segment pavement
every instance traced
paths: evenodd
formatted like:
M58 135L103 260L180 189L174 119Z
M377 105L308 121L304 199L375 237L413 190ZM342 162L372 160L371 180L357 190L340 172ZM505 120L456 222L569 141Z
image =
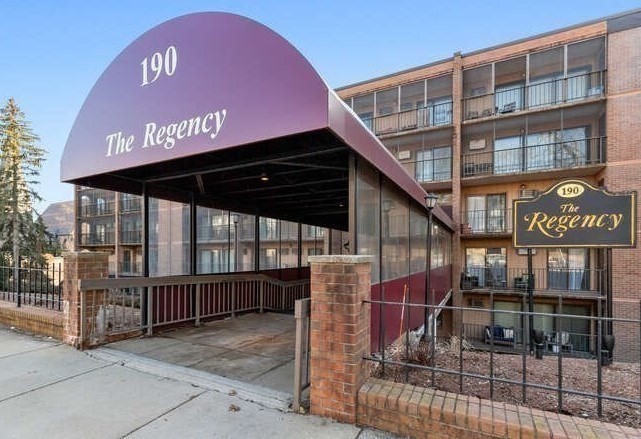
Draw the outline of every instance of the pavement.
M284 393L252 383L244 383L209 373L109 348L81 352L52 340L20 333L0 325L0 438L7 438L178 438L348 438L394 438L391 434L338 423L314 416L289 413L285 409Z
M249 313L230 318L208 322L198 327L185 327L157 333L152 338L146 337L131 339L109 344L108 348L175 365L197 370L291 394L293 391L295 331L295 320L293 314L267 313Z

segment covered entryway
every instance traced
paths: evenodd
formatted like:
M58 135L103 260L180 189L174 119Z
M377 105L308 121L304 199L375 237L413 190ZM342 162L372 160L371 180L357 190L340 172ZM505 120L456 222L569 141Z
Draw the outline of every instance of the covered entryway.
M199 325L210 319L260 310L292 311L293 301L309 294L309 271L306 264L309 253L303 255L304 227L324 228L322 254L375 254L377 271L372 280L377 295L388 285L388 300L403 294L403 285L413 285L409 302L426 302L427 210L424 205L424 190L324 82L296 48L269 29L244 17L223 13L202 13L176 18L145 33L122 52L105 71L88 96L70 134L61 162L61 177L64 182L142 195L143 278L88 281L79 284L83 292L108 291L107 297L86 294L85 304L90 305L83 337L104 341L187 323ZM212 247L206 258L197 251L203 238L197 224L203 208L227 211L230 230L221 249ZM295 262L292 266L271 263L285 254L267 243L283 240L283 225L293 231ZM434 210L435 228L452 229L450 218L438 207ZM445 291L451 284L451 269L440 267L442 282ZM203 265L222 265L218 261L227 262L221 275L202 269ZM394 328L401 315L400 310L384 314ZM412 325L423 322L423 313L412 314ZM162 202L166 210L177 214L162 215Z

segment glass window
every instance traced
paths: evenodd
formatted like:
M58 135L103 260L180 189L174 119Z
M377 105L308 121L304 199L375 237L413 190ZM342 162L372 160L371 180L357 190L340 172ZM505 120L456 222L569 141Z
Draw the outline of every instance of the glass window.
M588 250L583 248L560 248L552 250L548 250L548 286L550 289L567 290L589 290L589 272L587 268L589 265Z
M357 189L357 243L356 254L361 255L369 255L373 256L372 267L372 284L380 283L379 251L380 219L379 181L377 173L363 161L359 160L358 165L357 178L358 180L356 185Z
M181 275L190 273L189 240L190 232L189 205L182 203L165 200L149 198L149 248L150 252L149 263L149 271L151 276Z
M505 286L507 281L507 273L506 248L466 248L466 273L474 286L484 287Z
M553 49L531 54L529 60L529 69L530 73L528 91L528 105L530 108L535 107L556 104L563 101L563 85L564 63L563 59L564 47L558 47Z
M373 126L374 108L374 94L370 92L370 94L359 96L353 98L353 108L354 112L358 115L367 127L371 130Z
M522 157L523 153L522 148L522 140L521 136L513 136L509 137L498 138L494 140L494 174L503 174L519 172L522 170Z
M416 152L416 179L420 182L439 181L451 179L451 169L452 165L451 156L451 147L441 147L424 150L420 150Z

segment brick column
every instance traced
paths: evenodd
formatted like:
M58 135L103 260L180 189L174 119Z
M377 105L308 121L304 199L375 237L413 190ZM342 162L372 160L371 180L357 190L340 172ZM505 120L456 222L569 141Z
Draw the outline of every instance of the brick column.
M368 366L362 358L370 353L370 304L362 302L370 298L371 288L371 256L338 255L334 256L315 256L309 258L311 269L311 324L310 347L310 405L311 413L344 422L356 423L357 399L358 391L368 376Z
M108 277L108 253L92 252L71 252L63 254L64 264L63 301L63 314L64 318L63 329L63 342L80 349L85 348L86 335L84 340L81 339L81 323L80 314L81 297L79 287L79 280L83 279L98 278L104 278Z

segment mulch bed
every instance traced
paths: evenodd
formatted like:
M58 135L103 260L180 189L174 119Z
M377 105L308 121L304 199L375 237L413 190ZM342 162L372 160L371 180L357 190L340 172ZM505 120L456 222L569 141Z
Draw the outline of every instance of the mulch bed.
M437 389L518 405L524 405L543 410L558 411L565 414L604 421L636 428L641 427L641 383L639 363L614 362L610 365L602 367L602 395L619 397L640 401L635 404L603 400L603 416L599 419L596 396L592 397L562 393L562 404L560 408L558 391L528 387L523 400L523 356L519 354L493 352L493 377L520 382L517 384L494 382L492 392L490 381L490 352L475 350L467 345L463 352L463 372L484 375L484 378L464 377L462 393L460 389L460 377L456 375L439 372L435 373L435 383L431 382L433 372L413 368L409 370L408 383ZM565 389L597 394L598 388L596 359L562 357L561 387ZM544 356L543 360L537 360L534 356L526 355L525 377L527 383L549 386L555 389L559 386L559 357L555 355ZM460 366L458 342L454 337L452 343L438 343L435 358L436 367L458 372ZM411 351L408 363L430 365L430 349L428 344L422 343ZM406 371L402 366L386 365L384 378L405 383ZM395 350L391 348L388 358L405 361L403 349ZM373 372L381 378L379 365Z

